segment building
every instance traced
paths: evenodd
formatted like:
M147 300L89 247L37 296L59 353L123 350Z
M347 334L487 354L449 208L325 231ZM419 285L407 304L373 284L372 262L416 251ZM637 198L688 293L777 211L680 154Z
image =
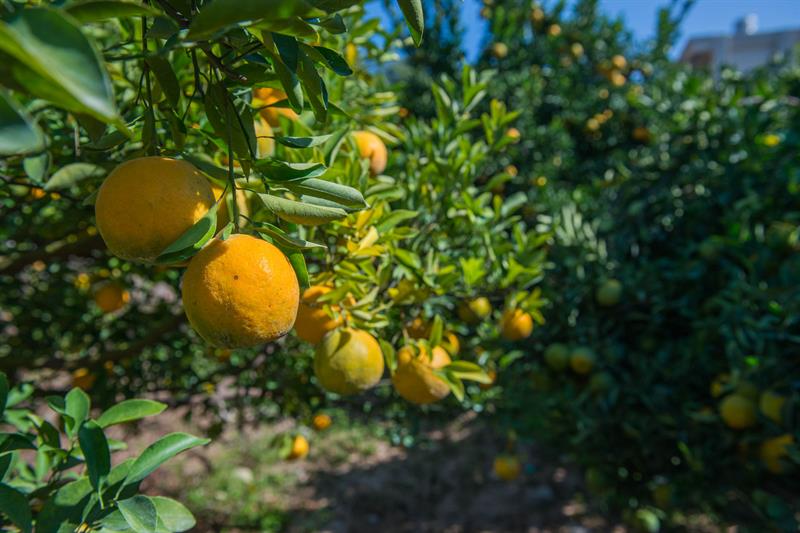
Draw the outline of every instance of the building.
M707 68L716 74L722 66L731 66L745 72L769 62L777 54L789 52L800 42L800 29L787 30L764 33L757 33L758 24L756 15L749 15L737 21L733 35L723 35L691 38L686 45L679 60L698 68Z

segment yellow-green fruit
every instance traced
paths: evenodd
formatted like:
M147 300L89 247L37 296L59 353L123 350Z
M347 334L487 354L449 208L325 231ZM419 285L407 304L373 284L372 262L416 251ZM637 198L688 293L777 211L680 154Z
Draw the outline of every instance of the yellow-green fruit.
M757 420L755 403L751 399L736 393L727 396L720 402L719 409L720 415L725 424L734 429L745 429L754 426Z
M334 305L329 307L335 316L330 315L325 304L316 302L319 297L330 292L332 288L327 286L316 285L308 288L303 292L299 306L294 328L296 333L299 338L312 344L318 344L328 332L342 325L343 319L339 314L340 310L339 306Z
M518 478L521 472L522 468L521 462L517 456L505 454L497 456L494 460L493 467L495 475L499 478L506 481L512 481Z
M609 373L605 372L599 372L591 377L589 384L589 390L593 393L599 395L608 391L613 384L613 379Z
M293 440L291 448L287 457L288 460L296 460L301 459L307 456L310 447L308 441L305 437L301 435L296 435Z
M120 164L105 179L99 190L95 205L97 227L110 252L119 257L130 261L152 262L172 243L208 212L214 202L214 196L209 182L194 166L185 161L161 157L143 157Z
M183 279L182 291L184 308L191 325L206 341L218 347L232 349L258 345L277 339L290 331L295 321L299 302L299 286L296 275L287 257L276 247L261 239L236 233L225 240L215 239L191 259Z
M552 369L558 371L562 371L566 369L570 362L570 354L569 349L566 345L559 343L554 343L547 347L544 353L544 358L547 365Z
M765 391L760 395L759 406L760 410L763 415L768 418L779 424L783 421L782 409L786 401L785 397L774 392L770 391Z
M509 51L508 47L505 43L501 42L497 42L492 44L491 51L493 56L498 59L502 59L507 56Z
M759 456L767 469L774 474L780 474L786 471L786 463L784 460L788 455L788 449L794 442L793 436L789 434L785 434L767 440L762 443L759 449Z
M314 372L321 386L327 390L342 395L350 395L365 391L378 383L384 371L384 360L379 343L374 337L365 331L351 328L341 328L332 331L325 336L317 347L314 360Z
M459 318L465 323L474 325L478 323L483 319L490 315L492 311L492 307L489 301L486 297L479 297L469 301L460 303L457 310Z
M396 391L404 398L410 402L420 405L433 403L442 399L450 393L450 387L446 382L434 374L433 370L447 366L451 362L451 358L443 348L438 346L433 348L430 357L424 347L419 346L419 353L411 346L406 346L397 351L397 367L392 377L392 382Z
M533 330L533 320L531 315L519 309L512 309L504 312L501 321L501 332L504 337L511 341L518 341L526 338L530 336Z
M356 131L352 133L355 140L361 157L370 159L370 172L374 175L380 174L385 170L388 160L388 151L386 146L379 136L369 131Z
M570 355L570 365L573 371L579 374L583 374L584 375L590 373L595 363L595 357L594 353L591 349L584 347L581 347L574 349Z
M596 301L602 306L608 307L616 305L620 301L622 293L622 285L617 279L611 279L604 282L598 289L596 293Z

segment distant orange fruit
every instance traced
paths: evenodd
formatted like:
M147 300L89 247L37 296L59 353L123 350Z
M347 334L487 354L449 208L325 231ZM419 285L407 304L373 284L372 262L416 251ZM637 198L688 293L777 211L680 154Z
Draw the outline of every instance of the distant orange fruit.
M737 393L733 393L725 397L720 403L719 407L720 415L726 425L734 429L741 430L754 426L757 422L756 404L750 399Z
M317 346L314 359L314 373L321 386L328 391L342 395L353 395L374 387L381 379L384 369L384 360L381 348L377 340L368 332L352 328L339 328L328 333Z
M314 416L312 420L312 425L316 430L321 431L326 429L331 426L332 420L330 416L323 413L319 413Z
M510 309L505 311L502 317L500 326L503 337L511 341L518 341L526 338L530 336L533 330L533 320L531 315L520 309Z
M340 326L344 319L339 315L340 307L335 305L328 306L322 303L316 303L319 297L332 291L332 287L321 285L314 285L304 291L299 305L295 327L295 332L299 338L312 344L318 344L328 332ZM328 308L334 315L329 314Z
M415 339L426 339L431 335L432 324L426 321L421 317L416 317L406 326L406 330L410 338Z
M310 448L308 440L302 435L298 435L293 438L291 448L287 457L288 460L298 460L303 458L307 456Z
M353 136L356 142L361 158L368 158L370 161L370 172L374 175L380 174L385 170L388 160L388 151L386 146L379 136L369 131L353 131Z
M519 141L521 137L521 133L520 132L517 128L512 127L508 129L507 129L505 133L506 136L512 139L513 142L515 143Z
M512 481L518 478L521 472L521 463L518 456L505 454L496 457L494 460L493 469L496 476L505 481Z
M124 307L129 301L130 297L129 293L123 286L116 282L110 281L99 285L94 294L94 301L103 313L112 313Z
M72 372L72 386L75 388L79 388L85 391L87 391L92 388L97 378L98 377L86 368L79 368Z
M276 127L280 125L280 116L284 116L291 120L297 120L298 116L293 109L289 108L272 106L271 105L284 100L288 97L283 90L266 87L261 88L256 88L253 93L255 106L269 106L260 110L261 117L265 119L269 126Z

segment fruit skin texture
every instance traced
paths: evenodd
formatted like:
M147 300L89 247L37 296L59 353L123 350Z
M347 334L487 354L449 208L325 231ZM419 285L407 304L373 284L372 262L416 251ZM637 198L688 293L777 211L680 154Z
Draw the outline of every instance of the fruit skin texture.
M566 345L559 343L554 343L547 347L544 353L544 358L547 365L552 369L558 371L562 371L566 369L570 362L570 354L569 349Z
M332 423L331 417L329 415L322 413L315 415L312 420L312 425L317 431L322 431L328 428Z
M298 435L294 437L289 455L287 457L288 460L297 460L306 457L309 451L309 444L306 438L302 435Z
M622 293L623 286L617 279L610 279L603 283L598 289L596 293L596 299L599 305L606 307L614 306L619 303Z
M95 205L95 212L98 229L110 252L123 259L142 262L153 262L162 251L205 215L214 203L214 196L209 182L194 166L185 161L161 157L144 157L131 160L117 166L104 181L99 190Z
M319 297L330 292L332 288L321 285L316 285L308 288L302 294L295 323L295 332L299 338L312 344L318 344L326 334L340 326L343 322L342 317L332 318L325 308L325 304L319 304L315 303ZM339 306L330 306L335 313L339 311Z
M384 372L384 360L380 346L375 338L365 331L352 328L341 328L329 332L317 347L314 360L314 372L321 386L328 391L343 395L350 395L365 391L378 383Z
M429 360L427 352L421 345L419 349L419 353L415 354L414 348L406 345L397 352L397 367L392 377L392 381L395 389L403 398L412 403L419 405L434 403L446 397L450 392L449 385L434 374L433 370L447 366L452 360L445 350L439 346L433 348L431 352L432 356Z
M748 398L737 393L733 393L725 397L720 403L719 407L720 415L726 425L734 429L745 429L754 426L757 420L755 403Z
M185 312L194 329L209 343L217 347L233 349L262 344L278 338L289 332L296 318L299 301L299 286L296 275L288 259L277 247L258 238L236 233L224 241L215 239L191 259L184 275L182 291Z
M486 297L479 297L469 301L460 303L457 310L459 318L464 322L468 324L474 325L478 323L484 318L490 315L492 311L492 307L489 301Z
M266 87L255 89L253 95L255 100L254 105L261 106L267 106L286 99L287 97L286 93L282 90ZM280 116L284 116L292 120L297 120L298 116L296 112L290 108L278 107L266 107L260 110L261 117L272 127L276 127L280 125Z
M353 132L353 136L356 142L361 158L370 158L370 170L373 175L381 174L385 170L388 160L388 153L387 148L382 140L375 134L371 132L362 130Z
M493 468L495 475L499 478L506 481L512 481L518 478L522 469L520 460L515 455L499 455L494 459Z
M761 394L759 403L759 407L762 414L776 423L780 424L783 418L782 413L783 405L785 404L786 398L783 396L771 391L766 391Z
M790 434L785 434L767 440L762 443L759 449L759 456L767 469L774 474L780 474L785 472L786 468L782 461L788 454L787 448L794 443L794 437Z
M569 362L572 369L576 373L584 375L590 373L594 365L595 357L591 349L582 347L574 349L570 355L570 359Z
M101 311L106 314L114 312L125 306L129 301L130 297L129 292L116 282L108 282L101 285L94 294L94 301Z
M501 320L501 330L503 337L511 341L518 341L526 338L530 336L533 330L533 320L530 314L518 309L514 309L505 311Z

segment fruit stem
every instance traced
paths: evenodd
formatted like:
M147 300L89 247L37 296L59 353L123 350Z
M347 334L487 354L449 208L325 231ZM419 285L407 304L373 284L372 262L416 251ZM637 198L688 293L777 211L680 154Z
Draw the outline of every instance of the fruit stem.
M150 134L153 144L147 144L146 149L148 155L155 155L157 152L158 141L156 132L155 119L153 108L153 102L150 75L150 69L146 59L148 50L147 35L147 18L143 16L141 19L143 55L144 56L143 65L143 72L145 79L145 83L147 95L147 100L146 111L149 121L145 121L145 126L151 128Z
M240 228L239 225L239 209L237 199L237 191L235 179L233 162L234 163L232 147L232 134L230 121L226 120L228 159L228 179L232 195L232 200L231 204L232 210L232 219L234 223L235 230L238 234ZM226 94L225 102L226 110L226 116L230 116L230 101Z

